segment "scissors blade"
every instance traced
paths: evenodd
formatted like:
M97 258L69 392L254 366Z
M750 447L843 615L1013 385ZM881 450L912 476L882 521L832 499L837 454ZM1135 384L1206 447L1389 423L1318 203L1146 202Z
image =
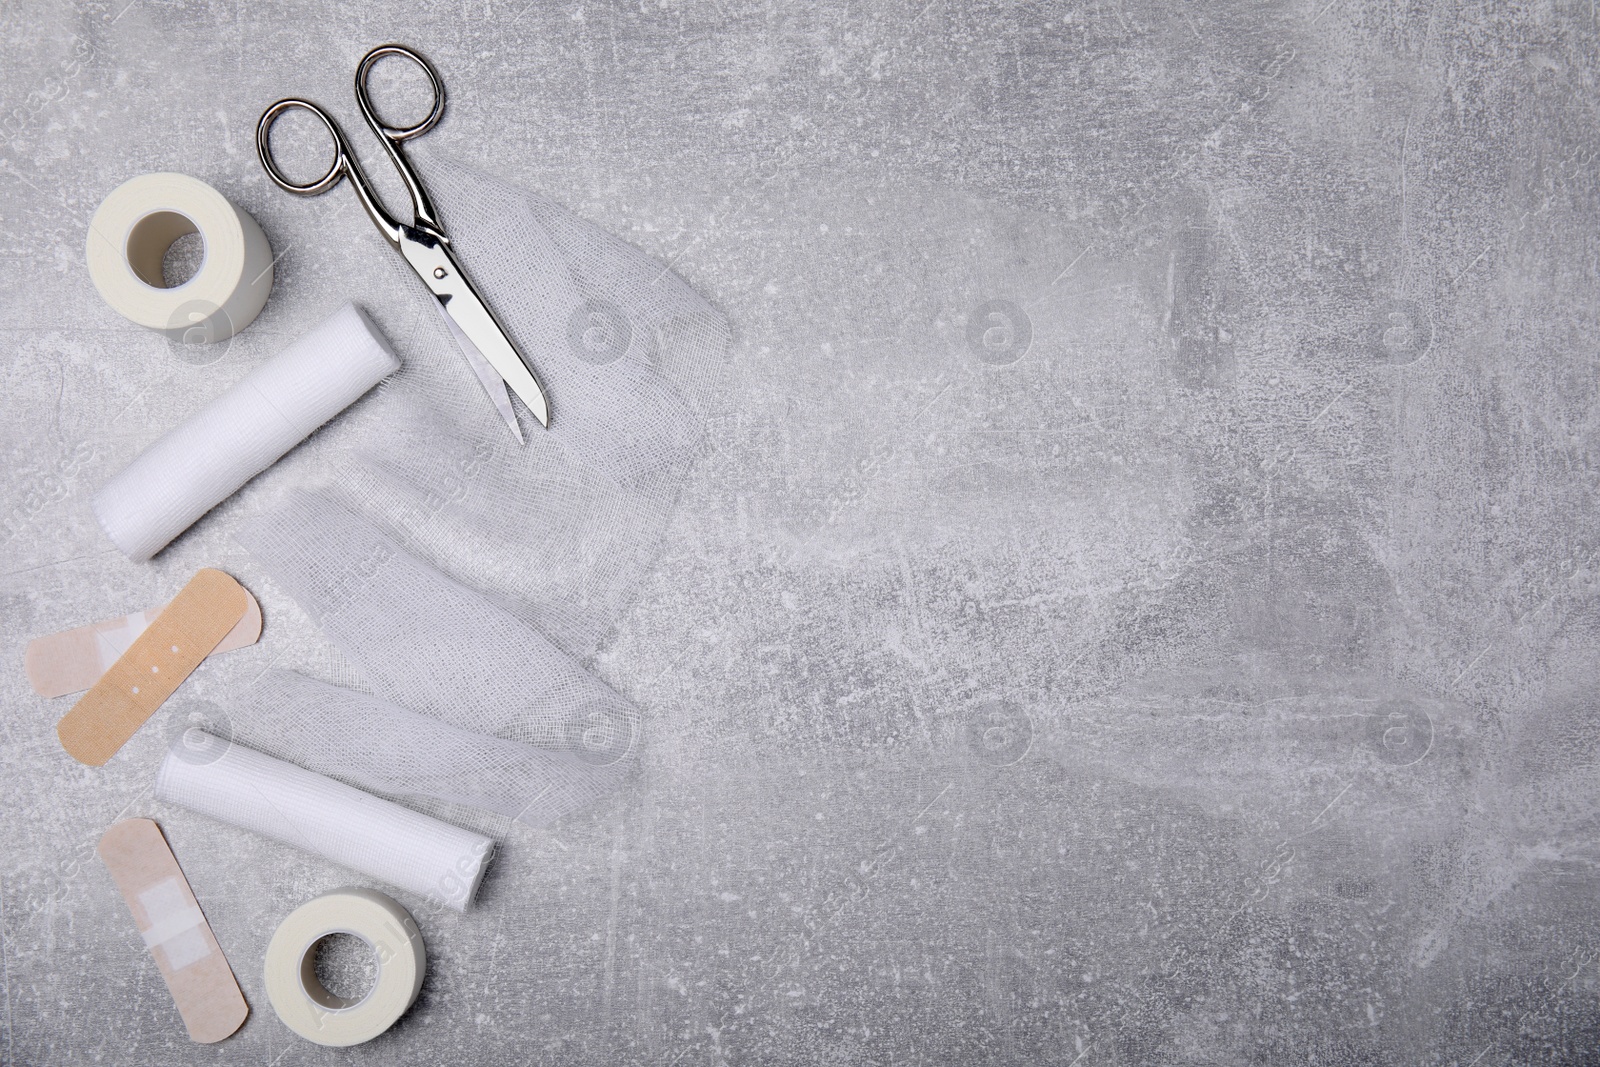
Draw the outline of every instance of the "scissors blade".
M401 226L400 250L434 295L445 312L505 383L526 405L543 426L549 426L549 410L544 391L526 361L512 344L474 289L449 248L437 235L413 226Z
M443 307L436 304L441 319L482 385L487 395L519 443L525 444L526 440L509 398L506 383Z

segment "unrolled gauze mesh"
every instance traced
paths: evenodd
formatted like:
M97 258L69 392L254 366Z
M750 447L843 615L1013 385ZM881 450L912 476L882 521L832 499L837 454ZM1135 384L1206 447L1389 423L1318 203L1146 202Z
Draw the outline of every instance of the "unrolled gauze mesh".
M465 730L432 717L405 710L376 697L323 683L289 671L268 671L251 690L246 711L250 741L262 736L275 754L318 772L344 778L363 788L395 796L438 800L490 811L537 826L586 807L610 788L630 764L609 745L611 721L577 719L570 746L545 748Z
M428 312L400 346L404 366L337 437L322 490L294 494L251 520L235 535L359 669L373 696L281 672L266 674L237 713L240 735L287 759L383 793L466 804L539 824L584 806L621 780L636 756L642 722L636 708L579 665L614 626L650 560L701 442L713 386L725 360L730 335L722 317L659 262L537 196L424 153L420 167L469 276L538 373L551 403L551 427L545 430L522 411L526 445L512 437L443 326ZM408 267L396 260L400 286L418 289Z
M612 787L635 757L640 724L636 708L520 619L410 555L390 538L323 492L296 492L237 536L373 686L375 698L278 671L257 684L243 729L251 739L296 763L388 793L421 796L482 807L538 824L577 809Z
M356 447L358 461L338 471L341 489L418 555L502 603L566 650L586 657L611 629L650 560L689 466L698 455L715 380L724 364L730 337L723 317L657 261L538 196L431 156L421 164L459 258L504 327L535 368L551 402L551 426L546 431L524 414L526 446L510 437L444 328L430 315L406 347L406 370L384 390Z

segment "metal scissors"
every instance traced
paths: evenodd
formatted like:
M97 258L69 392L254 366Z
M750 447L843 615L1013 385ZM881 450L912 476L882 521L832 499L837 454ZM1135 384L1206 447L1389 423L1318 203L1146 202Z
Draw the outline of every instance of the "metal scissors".
M282 189L301 196L321 195L348 177L366 212L391 246L401 253L437 300L451 330L493 401L520 442L523 436L504 389L511 388L545 428L549 425L549 403L529 361L515 347L461 268L427 193L402 150L402 142L424 134L436 126L445 108L445 91L439 74L421 54L403 46L389 43L370 50L358 64L354 77L355 95L360 109L410 194L414 216L410 225L396 220L387 211L368 182L356 156L335 120L315 103L294 97L276 101L262 115L256 128L256 150L267 175ZM320 120L334 139L335 157L327 172L314 182L298 184L289 180L275 164L269 140L273 123L285 112L296 109L308 111ZM389 55L412 60L428 75L434 103L426 118L413 126L397 128L382 124L369 96L368 83L373 65Z

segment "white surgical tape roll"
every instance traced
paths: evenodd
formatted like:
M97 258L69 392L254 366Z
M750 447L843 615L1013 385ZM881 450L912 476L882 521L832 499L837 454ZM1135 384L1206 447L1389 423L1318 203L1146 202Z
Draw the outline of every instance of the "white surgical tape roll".
M154 173L133 178L109 193L91 220L86 246L89 275L110 307L135 323L192 343L224 340L253 321L266 302L273 280L273 253L256 221L203 181L178 173ZM198 231L205 246L201 266L189 280L173 288L164 287L162 273L163 257L176 239Z
M433 818L291 764L192 728L171 748L157 774L155 797L299 848L403 890L425 896L462 912L475 895L494 845L492 839Z
M337 890L311 900L291 913L280 925L267 947L264 978L269 1000L280 1019L297 1034L320 1045L343 1047L371 1040L390 1028L417 998L425 972L425 946L414 919L397 902L373 890L352 888ZM315 974L316 942L334 933L346 933L364 940L377 958L377 979L372 989L361 999L347 999L328 992Z
M347 303L326 321L251 372L217 398L152 444L93 497L92 510L112 542L134 561L146 561L189 526L399 367L398 358L359 310Z

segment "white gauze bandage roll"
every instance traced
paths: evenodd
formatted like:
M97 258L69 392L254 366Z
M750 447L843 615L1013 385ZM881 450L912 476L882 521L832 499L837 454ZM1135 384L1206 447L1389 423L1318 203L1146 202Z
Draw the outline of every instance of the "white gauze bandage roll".
M493 839L452 825L205 732L191 728L170 749L157 775L155 797L309 852L398 888L424 896L463 912L474 897L493 848Z
M178 535L399 367L399 360L362 312L348 304L151 445L95 495L91 505L100 524L115 545L134 561L148 560Z

